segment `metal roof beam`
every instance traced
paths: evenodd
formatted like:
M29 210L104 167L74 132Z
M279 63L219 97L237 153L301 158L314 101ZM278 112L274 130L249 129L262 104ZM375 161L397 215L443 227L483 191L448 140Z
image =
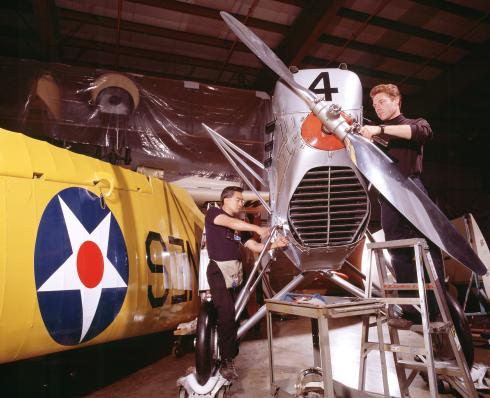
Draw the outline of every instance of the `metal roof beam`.
M212 47L225 48L227 49L231 47L233 41L215 37L180 31L149 25L129 21L121 20L121 29L125 31L172 39L175 40L188 42ZM60 19L64 20L73 21L89 25L99 26L113 29L117 21L115 18L100 16L62 8L58 8ZM237 43L236 50L244 52L251 52L241 43Z
M287 4L292 5L303 8L304 7L310 3L308 2L312 0L276 0L277 2Z
M144 49L128 46L119 46L119 54L127 56L134 57L139 59L143 58L165 62L200 67L213 70L218 70L221 64L219 62L211 60L185 56L177 54L165 52L160 52ZM105 43L76 38L70 38L64 44L64 46L101 51L115 54L117 51L117 46L110 43ZM259 73L260 69L241 65L227 64L225 70L236 73L255 76Z
M377 16L372 16L366 13L346 8L341 8L337 14L341 17L361 22L365 22L369 18L371 18L369 23L389 30L398 32L412 36L423 38L432 41L444 44L450 44L455 38L445 34L432 31L406 24L401 22L388 19ZM470 51L477 48L477 44L460 39L451 44L454 47L462 48Z
M490 16L483 11L472 8L462 5L454 3L449 1L439 0L411 0L422 5L430 7L453 14L473 20L477 20L487 15L483 20L483 22L488 23L490 22Z
M343 1L335 0L323 0L323 1L309 3L298 16L289 30L288 34L276 49L276 53L283 61L287 65L299 65L312 46L318 39L335 16Z
M425 57L420 56L383 47L369 44L347 39L325 34L322 34L319 39L320 43L330 44L339 47L343 47L349 40L348 48L382 56L385 57L412 63L420 64L426 61ZM448 63L433 59L428 66L444 69L449 65Z
M275 52L280 59L287 65L300 65L303 59L310 49L312 45L316 43L318 39L325 30L326 26L336 17L337 12L340 7L342 2L339 0L324 0L320 2L311 2L306 5L296 19L290 28L288 34L282 41L276 49ZM277 78L265 67L258 79L258 85L266 87L270 89L272 84Z
M165 9L183 13L222 21L225 27L224 23L219 14L220 10L212 8L174 0L127 0L133 3L145 5L162 9ZM289 27L285 25L255 18L248 18L247 22L247 26L268 31L284 34L287 32ZM238 14L231 14L240 20L245 16Z

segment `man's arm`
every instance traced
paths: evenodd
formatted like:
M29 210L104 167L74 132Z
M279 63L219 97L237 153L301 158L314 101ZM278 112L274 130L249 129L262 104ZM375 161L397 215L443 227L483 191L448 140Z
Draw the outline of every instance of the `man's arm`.
M432 138L432 130L428 122L424 119L415 119L412 124L396 125L387 125L383 127L383 135L389 135L423 144L430 138ZM381 126L364 125L360 130L360 134L371 140L373 136L378 135L382 132Z
M244 246L254 252L259 253L263 250L264 246L264 244L258 242L253 239L250 239L245 242ZM271 249L287 246L288 242L286 238L281 236L276 239L271 245Z
M384 127L384 134L398 137L403 139L410 140L412 137L412 129L411 125L388 125ZM360 134L369 139L372 139L373 136L380 134L382 130L380 126L365 125L360 129Z
M265 236L269 233L269 229L265 227L261 227L254 224L249 223L233 217L228 216L225 214L220 214L214 218L213 222L214 224L226 227L236 231L242 231L253 232L257 233L261 237Z

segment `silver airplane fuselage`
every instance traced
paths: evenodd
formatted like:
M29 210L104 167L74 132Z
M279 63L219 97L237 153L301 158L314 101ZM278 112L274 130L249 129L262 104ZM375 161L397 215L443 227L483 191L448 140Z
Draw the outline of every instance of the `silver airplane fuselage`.
M325 133L321 128L321 123L311 112L307 104L280 79L275 88L273 99L273 111L276 119L267 154L270 160L267 168L270 192L270 202L272 213L272 225L282 225L291 243L285 251L286 255L301 271L335 269L340 268L348 256L359 243L368 224L370 212L370 206L365 180L354 165L344 144L335 135ZM342 69L310 69L299 71L293 75L296 82L324 97L326 101L340 105L343 111L354 120L362 123L362 88L358 76L353 72Z

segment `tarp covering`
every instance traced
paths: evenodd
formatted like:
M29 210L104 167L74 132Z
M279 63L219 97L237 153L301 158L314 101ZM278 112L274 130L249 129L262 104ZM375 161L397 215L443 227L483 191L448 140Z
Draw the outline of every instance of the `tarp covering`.
M236 174L201 126L203 122L210 126L258 159L263 161L264 125L272 120L270 100L266 93L146 76L27 60L20 60L0 57L1 78L0 105L0 127L24 133L33 137L44 139L86 154L114 162L123 163L131 158L130 167L145 166L165 170L165 179L170 180L190 175L223 178L231 178Z

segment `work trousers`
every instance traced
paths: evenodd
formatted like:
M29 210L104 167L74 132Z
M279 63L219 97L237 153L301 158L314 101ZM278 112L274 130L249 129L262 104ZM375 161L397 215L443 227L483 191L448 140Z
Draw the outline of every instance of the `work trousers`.
M235 300L238 293L238 288L227 289L224 277L216 262L210 260L207 269L207 277L212 297L212 301L217 314L218 341L221 358L229 360L234 358L238 353L237 328L237 322L235 322Z
M445 292L444 273L444 266L440 249L428 239L424 236L397 210L383 198L380 198L381 212L381 222L384 232L386 241L403 239L418 238L425 238L428 244L430 253L432 259L441 285ZM417 280L414 257L414 252L413 248L389 249L392 264L397 282L402 283L415 283ZM429 308L432 318L439 313L437 304L432 293L429 296ZM402 306L404 313L417 316L419 312L410 306ZM417 186L427 193L425 188L419 178L415 177L413 180ZM399 296L408 297L415 295L411 292L401 291Z

